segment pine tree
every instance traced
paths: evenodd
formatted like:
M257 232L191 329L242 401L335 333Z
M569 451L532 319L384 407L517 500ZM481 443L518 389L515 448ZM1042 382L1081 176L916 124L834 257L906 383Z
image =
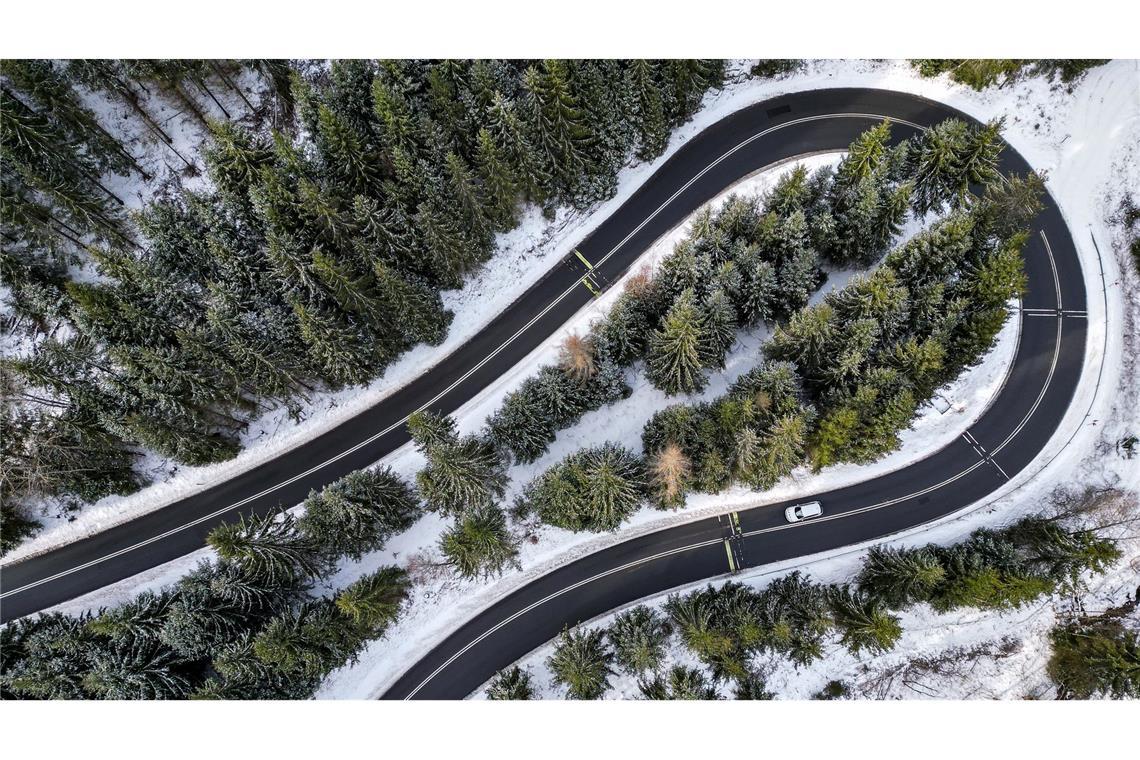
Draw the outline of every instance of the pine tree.
M459 212L463 226L476 234L475 239L482 239L488 237L492 229L487 208L487 200L482 186L465 160L455 152L449 152L445 157L444 162L450 195Z
M1088 699L1101 695L1114 699L1134 699L1140 696L1140 634L1126 628L1120 619L1106 614L1099 617L1079 619L1053 629L1051 635L1053 651L1047 666L1048 675L1057 685L1060 698L1068 699Z
M638 59L630 62L626 72L628 84L633 94L637 108L636 122L638 130L638 140L637 157L644 161L652 160L664 151L669 134L660 87L655 80L654 64L648 60Z
M402 277L395 271L381 262L377 262L374 269L376 290L379 298L387 306L392 316L392 322L388 327L395 328L402 336L406 346L422 342L435 346L444 340L454 313L444 309L439 292L414 279Z
M716 700L720 698L715 686L709 684L703 672L699 669L675 664L664 677L657 675L650 681L639 681L639 689L644 697L651 700Z
M191 699L259 700L270 699L309 699L319 682L315 679L301 679L291 675L284 675L275 668L258 659L253 650L254 635L247 633L220 647L212 656L211 665L216 674L205 681L190 695Z
M1004 147L1001 138L1001 131L1004 125L1004 117L988 122L985 126L971 128L959 156L959 171L963 180L968 184L985 188L1000 181L1002 177L1000 170L1000 155Z
M178 582L159 636L161 641L186 659L195 660L209 656L211 651L249 629L256 621L255 614L236 602L228 599L214 590L213 585L220 575L219 568L204 562Z
M88 628L99 635L120 643L157 641L161 633L165 620L175 596L167 591L158 592L144 591L129 602L108 610L100 610L99 614L88 623Z
M829 599L836 623L841 632L841 640L851 653L856 655L865 650L873 654L886 652L892 649L902 633L898 618L888 613L883 601L845 585L831 588Z
M322 678L334 669L343 665L355 657L362 641L353 624L328 599L304 604L296 610L282 613L269 621L253 641L252 650L257 659L269 666L287 680L309 681Z
M496 229L508 229L513 227L517 220L517 207L520 193L519 182L514 169L510 165L503 149L497 144L487 128L480 128L476 138L475 163L488 199L488 215Z
M555 645L554 653L548 658L547 663L554 675L554 684L566 686L568 698L591 700L601 698L610 685L608 677L614 673L610 666L613 656L604 639L604 629L579 630L564 630Z
M458 437L454 430L454 423L448 418L428 412L417 412L408 419L409 430L417 447L428 459L428 466L419 472L416 479L420 494L430 508L448 514L458 514L464 511L494 504L503 497L507 481L504 464L491 442L478 436Z
M641 503L644 480L642 463L628 450L608 442L601 446L576 452L549 469L529 484L521 498L522 512L534 511L544 522L575 531L614 531Z
M1009 238L1013 233L1027 228L1043 208L1041 200L1046 193L1045 178L1041 173L1032 172L1023 177L1015 175L1007 176L1004 182L987 184L980 206L975 212L980 218L985 218L986 224L999 239Z
M222 559L234 562L253 575L271 582L296 582L322 575L326 569L314 543L310 537L299 533L292 513L286 512L276 515L241 517L238 522L223 523L212 530L206 540Z
M891 126L889 120L885 120L874 127L861 133L849 146L848 153L840 164L836 174L836 182L841 186L852 187L868 178L876 171L887 152Z
M554 181L554 189L565 197L571 196L584 176L595 169L588 161L587 147L592 138L589 126L585 124L576 99L571 92L566 65L560 61L549 59L542 63L542 70L532 67L527 70L523 79L523 85L528 95L527 124L534 141L535 150L541 158L541 164Z
M639 677L648 672L656 672L664 660L666 646L672 633L672 627L664 617L654 610L644 605L639 605L616 616L607 633L617 664L630 675Z
M380 186L379 157L368 147L365 136L360 135L338 114L323 103L318 105L317 136L326 167L335 176L342 181L351 194L375 194Z
M776 420L770 428L761 437L761 448L758 465L750 481L756 488L770 488L781 478L789 474L803 459L807 427L807 421L803 414L790 414Z
M408 528L420 514L421 508L414 493L389 467L353 472L327 486L321 492L312 491L305 502L305 513L297 523L297 530L329 557L347 556L359 560L365 553L381 549L389 537Z
M736 341L737 326L735 308L725 292L719 289L712 292L705 301L703 310L704 314L703 335L705 345L704 352L704 366L723 369L727 354Z
M511 533L502 510L495 505L481 505L463 513L452 528L444 533L440 541L440 548L448 564L463 578L488 578L494 575L501 575L508 566L520 567L517 559L518 541Z
M767 689L767 686L763 677L754 673L750 673L738 680L736 689L734 691L734 697L738 700L773 700L775 695Z
M921 215L940 208L946 203L957 205L964 201L968 188L968 179L963 173L962 158L969 135L967 126L961 120L949 119L925 131L912 154L912 165L911 172L914 179L914 194L912 199L916 212Z
M361 342L355 330L348 324L324 311L307 306L298 299L292 298L290 302L300 329L300 335L308 347L311 359L320 368L325 378L336 387L365 383L377 366L376 359Z
M12 622L3 629L3 658L0 662L0 689L4 694L33 699L90 699L83 681L103 643L86 627L91 617L86 614L75 617L67 616L60 613L48 613L34 618L26 618Z
M935 589L944 579L945 571L937 557L927 549L905 550L886 547L871 547L858 577L858 582L860 589L882 600L890 608L899 609L928 600Z
M534 692L529 672L522 670L518 665L499 672L487 687L487 698L491 700L529 700L533 698Z
M154 642L135 641L101 649L94 655L91 669L83 678L84 688L98 698L120 700L132 699L139 700L182 699L190 692L190 682L186 675L178 670L180 662L176 654Z
M400 568L388 566L362 577L341 591L335 598L335 604L340 613L349 618L365 638L378 638L397 619L401 606L408 596L411 584L406 571Z
M494 142L515 174L517 186L526 200L537 203L543 202L549 193L549 186L552 180L542 161L541 155L531 141L521 119L515 109L515 104L497 91L490 109L488 128Z
M660 329L654 332L650 340L646 372L653 385L671 395L679 393L693 393L702 390L707 380L702 371L704 348L708 345L704 333L704 320L698 312L692 290L686 290L678 298L669 310Z

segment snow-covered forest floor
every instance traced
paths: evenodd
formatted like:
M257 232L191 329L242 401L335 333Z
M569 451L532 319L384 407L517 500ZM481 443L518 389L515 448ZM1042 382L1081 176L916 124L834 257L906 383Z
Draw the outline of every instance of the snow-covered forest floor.
M990 504L899 540L911 543L950 542L981 525L995 525L1043 508L1055 486L1111 486L1134 495L1140 487L1139 468L1116 455L1115 441L1139 429L1137 372L1121 359L1135 356L1140 287L1106 220L1126 189L1140 186L1135 152L1140 140L1140 75L1135 61L1119 61L1092 70L1071 92L1036 79L981 94L942 79L921 80L905 62L811 62L803 72L778 81L740 79L709 98L699 115L675 134L662 161L705 126L742 107L784 92L821 87L870 86L908 91L948 103L982 120L1005 115L1005 136L1037 168L1044 171L1074 233L1085 266L1091 320L1085 382L1062 428L1039 461ZM363 573L393 561L411 568L417 585L400 621L362 653L360 661L331 675L319 695L328 698L374 697L460 622L529 579L586 552L674 522L866 479L929 453L960 433L983 409L1003 378L1016 326L1012 319L991 355L944 392L950 410L926 409L896 454L872 466L835 468L815 476L803 470L762 496L741 490L690 498L684 511L666 513L645 508L617 533L603 536L576 535L549 527L529 528L519 556L523 569L486 582L460 581L439 565L435 545L445 521L430 514L383 549L341 569L329 584L341 588ZM617 197L584 216L562 212L550 223L534 210L522 228L500 239L497 256L462 290L445 294L445 303L458 314L445 345L414 350L369 387L313 398L299 423L278 409L249 427L246 452L226 465L172 471L155 462L154 485L130 497L103 500L70 523L54 525L5 560L70 540L182 496L305 440L375 401L439 359L499 311L632 192L658 162L625 170ZM1039 608L1005 615L964 612L940 617L918 609L903 616L904 638L895 653L861 663L837 648L807 672L773 662L768 684L782 696L807 697L833 678L870 683L911 655L939 656L956 647L972 648L1011 635L1021 644L1014 653L1005 645L958 684L941 696L1045 696L1043 666L1055 600ZM512 495L534 475L575 448L612 439L639 450L641 425L665 400L640 377L631 375L635 392L629 400L591 414L561 434L547 455L532 465L512 468ZM477 430L506 394L541 364L552 361L558 341L569 331L581 331L616 296L617 290L585 308L561 332L456 414L462 431ZM65 611L97 608L174 580L208 552L202 551L59 607ZM1127 555L1114 572L1090 584L1089 610L1115 602L1137 585L1140 549L1131 540L1121 545ZM763 330L741 336L724 373L714 377L705 395L715 395L755 363ZM804 569L820 581L844 580L858 564L857 548L806 564ZM411 477L423 460L407 446L385 459L400 473ZM681 227L645 253L645 264L658 260L685 231ZM540 650L526 660L541 688L549 685ZM736 191L755 192L773 180L775 171L749 178ZM902 677L877 696L918 696ZM1093 240L1100 246L1108 291L1102 303L1099 264ZM763 583L782 568L759 568L749 582ZM637 686L616 682L612 696L633 696ZM833 272L821 293L841 284L850 273ZM809 158L815 165L836 160L834 155Z

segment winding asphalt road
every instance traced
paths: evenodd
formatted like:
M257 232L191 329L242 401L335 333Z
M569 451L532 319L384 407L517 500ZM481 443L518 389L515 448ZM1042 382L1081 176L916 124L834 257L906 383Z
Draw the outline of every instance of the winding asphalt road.
M1057 206L1049 199L1025 255L1029 283L1016 358L1003 392L966 435L930 457L879 479L815 496L824 503L825 517L793 527L783 522L781 503L742 511L733 517L704 519L632 539L545 574L474 617L413 666L387 691L386 698L464 698L497 671L556 635L565 626L662 590L741 569L879 537L943 516L986 496L1030 463L1060 423L1079 380L1086 334L1084 285L1075 248ZM527 355L593 296L582 283L586 267L571 254L485 328L430 371L346 423L265 464L186 499L83 540L0 568L0 619L4 622L45 608L200 549L211 527L245 513L264 513L300 502L308 492L375 461L407 441L405 418L419 407L452 412ZM806 153L844 149L857 134L883 118L892 118L894 140L960 113L912 95L879 90L835 89L786 95L743 110L707 128L678 151L623 206L576 247L594 266L594 279L602 289L619 277L650 244L740 177L779 161ZM1027 162L1007 148L1006 168L1026 172Z
M732 574L745 568L794 558L889 535L955 512L985 498L1029 465L1058 428L1080 380L1086 345L1086 296L1078 254L1058 207L1050 196L1025 251L1028 290L1022 301L1017 351L1003 388L987 410L968 431L941 450L905 468L856 485L688 523L635 538L594 553L543 575L475 616L408 669L384 695L385 699L460 699L473 692L497 671L558 635L563 628L642 598L682 585ZM711 128L724 136L759 133L770 125L775 108L790 106L775 122L792 125L799 138L793 150L819 150L838 146L816 132L820 122L797 120L818 117L844 131L841 143L868 123L859 113L892 117L895 139L908 136L916 125L928 126L952 115L973 122L960 112L907 95L875 91L834 90L811 92L762 104ZM756 140L747 153L732 157L731 179L787 156L771 133ZM787 524L783 507L811 499L822 501L825 516L805 523ZM1005 169L1025 174L1031 167L1008 146L1003 157Z

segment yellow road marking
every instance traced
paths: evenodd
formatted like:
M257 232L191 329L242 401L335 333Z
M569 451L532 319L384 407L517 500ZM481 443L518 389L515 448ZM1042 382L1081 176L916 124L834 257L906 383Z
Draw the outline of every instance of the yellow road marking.
M594 267L576 248L574 252L577 257L588 269L592 271Z
M736 572L736 568L730 543L729 539L725 539L724 543L728 560L730 571L734 573Z

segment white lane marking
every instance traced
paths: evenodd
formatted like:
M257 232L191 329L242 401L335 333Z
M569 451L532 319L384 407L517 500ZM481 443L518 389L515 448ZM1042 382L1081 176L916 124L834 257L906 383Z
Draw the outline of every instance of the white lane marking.
M991 464L1009 481L1010 477L991 455L987 453L983 445L974 437L970 431L965 431L963 436L974 448L977 453L987 462Z
M114 552L17 588L0 593L0 599L34 588L130 552L222 515L302 479L370 444L406 423L408 415L381 431L328 459L292 477L267 488L253 495L170 530ZM849 114L828 114L800 118L768 128L749 137L727 151L695 175L664 202L595 264L595 268L601 266L662 211L703 176L732 155L758 139L781 129L809 122L835 118L875 120L887 120L921 130L922 126L905 120L874 114L853 113ZM571 286L468 371L416 410L420 411L430 406L451 391L490 361L577 288L580 283L576 280Z
M518 611L498 623L470 642L441 665L412 691L405 699L411 699L428 683L453 662L481 641L519 617L544 604L568 592L607 576L672 555L721 543L724 539L716 538L655 554L600 573L558 590Z
M1063 307L1061 292L1057 270L1050 244L1043 229L1038 232L1045 246L1052 270L1054 281L1056 297L1056 310L1061 311Z
M1057 328L1053 355L1046 380L1037 398L1023 419L1017 426L992 452L995 457L1015 437L1019 434L1040 405L1050 386L1058 363L1062 338L1063 319L1057 319ZM1047 253L1050 260L1058 303L1060 308L1060 292L1059 279L1051 248L1043 230L1039 233L1045 244Z

